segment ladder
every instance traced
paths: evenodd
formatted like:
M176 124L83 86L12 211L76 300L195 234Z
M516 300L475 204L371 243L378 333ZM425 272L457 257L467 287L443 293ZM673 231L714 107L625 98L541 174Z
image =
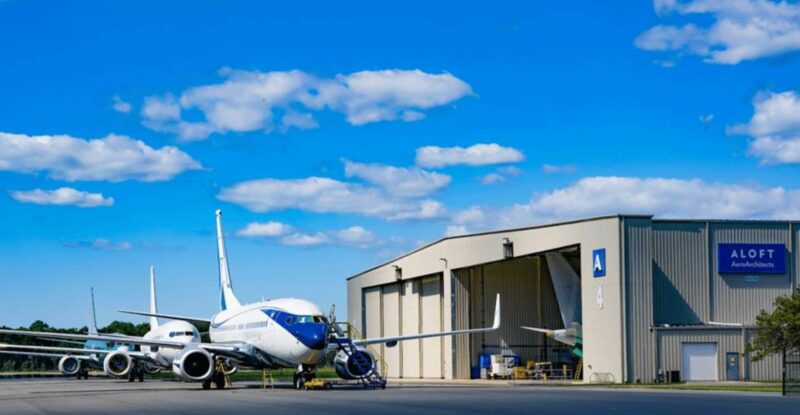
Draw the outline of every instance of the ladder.
M372 348L368 346L366 348L373 356L375 362L374 367L370 364L369 360L360 353L357 353L358 348L352 341L361 337L360 333L348 323L336 323L334 319L334 323L331 326L331 342L337 345L339 350L345 353L365 375L358 379L361 384L366 388L380 388L385 389L387 381L382 374L386 373L386 364L383 358ZM346 325L346 331L341 329L340 325Z
M577 362L574 376L574 380L580 380L582 375L582 359L579 359L578 364Z

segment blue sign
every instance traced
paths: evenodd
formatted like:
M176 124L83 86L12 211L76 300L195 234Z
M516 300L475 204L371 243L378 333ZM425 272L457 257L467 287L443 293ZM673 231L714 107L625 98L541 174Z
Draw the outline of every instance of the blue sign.
M784 274L786 271L786 249L784 244L759 244L737 243L720 243L718 246L718 273L750 273L773 274Z
M606 274L606 255L605 248L604 248L594 250L592 254L593 274L594 278L600 277L604 277Z

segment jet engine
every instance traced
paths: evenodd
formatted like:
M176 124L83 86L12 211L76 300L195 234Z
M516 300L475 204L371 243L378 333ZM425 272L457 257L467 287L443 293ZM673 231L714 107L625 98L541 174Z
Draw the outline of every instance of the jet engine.
M76 375L81 369L81 365L80 360L73 356L63 356L59 361L58 365L58 369L62 374L70 376Z
M133 367L132 360L128 354L122 351L115 351L107 355L104 361L103 367L105 372L111 376L119 378L127 376Z
M358 347L349 354L342 350L338 352L334 359L334 368L338 376L343 379L350 380L360 379L370 375L376 370L376 362L374 356L366 349Z
M173 361L173 372L177 375L189 380L198 381L204 381L210 378L214 372L214 357L204 349L197 348L193 349L185 350L178 358Z
M161 372L162 368L151 364L145 364L144 366L144 370L147 374L152 375L153 375L157 374Z

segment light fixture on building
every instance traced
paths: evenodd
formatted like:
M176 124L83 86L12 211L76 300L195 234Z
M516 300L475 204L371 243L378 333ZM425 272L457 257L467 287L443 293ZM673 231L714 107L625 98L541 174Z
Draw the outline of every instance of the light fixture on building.
M395 279L399 281L400 280L402 279L402 269L400 266L396 265L392 265L395 271Z
M505 259L509 259L514 257L514 255L513 242L508 238L503 238L503 255Z
M448 260L445 258L439 258L439 260L443 262L446 269L448 268Z

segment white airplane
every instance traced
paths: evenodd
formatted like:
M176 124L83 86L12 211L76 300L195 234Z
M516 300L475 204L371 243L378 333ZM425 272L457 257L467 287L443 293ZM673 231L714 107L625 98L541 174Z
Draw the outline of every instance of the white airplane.
M198 330L191 324L185 321L175 320L161 325L157 317L150 317L150 330L142 337L128 336L120 334L98 334L95 321L94 299L92 291L92 321L87 335L13 330L0 330L0 333L31 336L63 342L83 341L83 348L35 346L0 344L0 354L20 354L59 358L59 371L66 375L88 378L88 368L101 369L107 374L116 378L128 377L131 382L137 378L141 383L144 379L144 373L155 374L164 368L171 369L173 361L181 351L175 348L159 348L157 342L164 340L185 345L193 343L199 343L201 339ZM150 313L157 314L157 308L154 269L151 265L150 272ZM141 345L141 351L136 351L134 345Z
M216 223L220 286L220 311L208 319L188 317L169 314L122 311L126 313L160 318L208 323L211 343L182 343L172 340L126 340L137 344L177 350L172 363L173 372L185 380L202 382L203 388L208 390L213 382L220 389L225 387L224 372L230 368L246 367L258 369L296 368L295 385L300 388L305 380L311 379L328 352L335 352L335 372L344 379L361 381L365 386L385 386L385 381L379 372L375 358L365 345L383 342L390 346L404 340L494 331L500 326L500 303L497 297L493 326L488 328L408 335L358 340L349 339L335 329L319 307L306 300L291 298L278 299L243 305L235 295L232 287L221 221L221 211L216 210Z
M522 329L543 333L557 341L574 347L572 353L582 357L582 351L581 299L581 287L580 278L573 268L566 259L562 253L552 252L545 254L546 261L553 284L563 324L565 328L556 330L536 327L521 326Z

